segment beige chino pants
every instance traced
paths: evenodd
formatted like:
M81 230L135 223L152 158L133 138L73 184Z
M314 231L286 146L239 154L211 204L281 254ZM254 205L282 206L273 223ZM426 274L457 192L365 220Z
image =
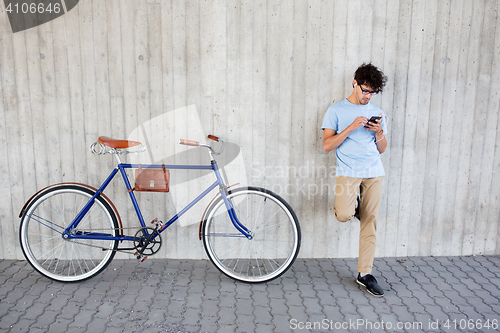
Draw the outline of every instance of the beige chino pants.
M369 178L354 178L342 176L336 176L337 183L335 189L335 200L334 209L337 220L341 222L345 222L349 221L354 217L356 200L359 192L361 194L360 211L360 226L359 245L358 272L371 273L373 265L376 246L377 241L376 232L377 223L379 212L382 188L382 183L383 177Z

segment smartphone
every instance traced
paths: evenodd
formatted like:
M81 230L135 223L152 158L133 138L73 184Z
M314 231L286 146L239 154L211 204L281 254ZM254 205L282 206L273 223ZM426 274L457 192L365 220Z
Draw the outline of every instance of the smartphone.
M381 119L381 116L373 116L368 120L367 124L371 122L373 123L377 122L375 121ZM366 124L364 127L366 128Z

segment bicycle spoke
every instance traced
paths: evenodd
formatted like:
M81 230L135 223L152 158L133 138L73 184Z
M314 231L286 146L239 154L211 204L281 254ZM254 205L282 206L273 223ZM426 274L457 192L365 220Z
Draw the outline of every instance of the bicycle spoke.
M64 228L40 216L32 214L29 218L32 219L40 224L45 226L52 230L61 234L61 232L42 222L42 220L48 223L49 224L54 225L54 226L64 230Z
M272 225L266 226L273 218L281 209L280 207L268 220L262 226L258 228L256 226L254 233L261 232L267 229L268 228L274 226Z
M254 230L258 227L256 225L260 219L260 215L264 212L266 204L266 198L262 198L262 199L259 203L259 207L257 210L257 216L253 219L254 223L252 229L253 230ZM246 212L249 214L249 211ZM262 206L262 210L261 208Z
M60 237L60 235L56 235L56 236L46 239L37 243L35 243L34 242L33 247L41 245L41 244L50 243L55 239L59 239ZM30 236L45 236L45 234L36 234L30 233Z
M237 258L234 268L233 266L233 269L236 269L237 265L239 261L242 256L241 255L244 251L245 247L248 248L249 248L249 244L243 244L242 248L241 249L240 256L237 256L238 260Z
M60 254L62 253L64 248L64 244L62 243L52 250L53 256L48 256L48 258L42 263L42 267L47 261L49 261L48 270L51 267L53 262L56 261L55 266L55 272L57 269L57 265L59 261L57 259L57 255L55 254L59 253L59 256L61 256ZM43 255L39 257L43 259Z
M91 219L92 216L95 216L91 213L94 211L95 206L92 206L85 216L79 223L78 225L80 226L80 225L84 226L85 225L90 225L95 222L105 219L106 217L102 215L98 216L95 218ZM98 214L94 214L96 215Z
M258 247L261 251L259 252L263 253L262 258L266 258L269 260L274 260L272 255L270 255L271 252L275 252L274 251L268 252L265 247L267 246L268 248L271 247L271 244L265 243L252 243L252 247L253 246L257 248L257 245L259 245ZM275 247L271 249L278 249Z
M80 254L79 253L81 259L77 259L76 262L77 263L81 273L85 273L85 271L82 266L81 261L86 266L89 271L91 269L88 267L87 260L85 260L85 256L81 253L83 249L82 247L78 247L74 245L73 244L74 250L75 252L79 252ZM92 260L90 255L89 254L90 261L94 266L95 268L95 266L94 262ZM75 272L76 274L76 271Z
M217 257L221 258L226 258L228 256L227 254L240 248L246 245L245 244L244 242L243 244L239 244L230 248L226 249L226 251L225 252L221 252L223 253Z
M76 247L80 253L80 257L88 270L90 270L89 266L88 265L87 260L85 260L85 256L86 257L84 253L81 252L85 249L79 246L80 247ZM90 254L90 249L89 247L89 252L87 252L87 256L91 259L90 260L94 267L96 266L96 265L93 260L91 255ZM81 266L80 264L80 260L78 260L81 272L83 273L85 272Z
M64 245L65 244L61 243L54 248L49 250L41 255L40 254L40 258L42 258L47 257L47 258L43 263L47 262L46 261L56 257L56 253L62 249Z

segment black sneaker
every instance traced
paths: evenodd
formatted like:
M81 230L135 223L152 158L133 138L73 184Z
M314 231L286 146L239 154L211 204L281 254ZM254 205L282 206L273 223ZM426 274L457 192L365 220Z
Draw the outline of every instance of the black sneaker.
M358 219L359 221L360 219L359 211L360 207L360 196L358 195L356 204L354 217Z
M369 274L368 274L364 276L362 278L358 272L358 276L356 280L357 283L367 288L367 291L372 295L376 297L381 297L385 294L384 293L383 289L378 285L377 281L373 275Z

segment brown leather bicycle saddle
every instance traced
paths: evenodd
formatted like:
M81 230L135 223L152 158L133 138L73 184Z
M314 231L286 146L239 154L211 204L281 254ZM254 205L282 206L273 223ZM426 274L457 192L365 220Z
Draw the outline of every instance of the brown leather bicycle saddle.
M141 144L141 142L125 140L119 140L115 139L105 136L100 136L97 141L104 145L117 149L122 149L137 146Z

